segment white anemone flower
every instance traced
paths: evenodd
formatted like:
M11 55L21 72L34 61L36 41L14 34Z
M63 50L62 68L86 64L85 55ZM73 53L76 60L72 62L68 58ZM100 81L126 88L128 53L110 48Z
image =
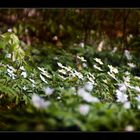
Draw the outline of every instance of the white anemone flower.
M118 73L118 69L112 66L113 65L108 65L109 69L110 69L110 73L116 73L114 74Z
M66 70L62 69L58 70L58 72L63 74L66 75L67 74Z
M35 80L34 80L30 78L29 80L32 82L32 87L35 87Z
M137 86L127 86L130 88L138 92L140 92L140 88Z
M87 63L84 63L82 65L85 69L87 66L88 68Z
M61 79L66 80L66 77L62 76L63 75L58 75Z
M59 96L56 98L59 100L62 98Z
M65 67L61 64L63 63L57 62L58 66L62 68L63 68Z
M139 76L135 76L135 80L136 79L140 80L140 77Z
M14 31L10 28L6 31L10 32Z
M95 82L93 78L91 76L90 78L88 74L87 76L88 80L93 84L95 84Z
M131 60L132 58L132 57L129 51L127 49L126 51L125 49L124 54L127 59L127 60Z
M94 85L95 84L95 80L94 82L95 78L94 75L90 73L88 73L87 77L90 82Z
M27 74L24 70L21 74L21 76L24 76L22 77L27 78Z
M34 80L30 78L29 80L34 84L35 84L35 80Z
M16 79L16 74L15 76L14 71L8 68L7 70L7 74L11 77L9 78Z
M78 88L77 94L80 96L86 94L88 94L87 90L86 92L84 88L80 87L81 88Z
M83 62L87 62L88 61L83 58L85 57L80 56L82 57L78 56L76 57Z
M101 71L103 70L95 64L94 63L93 67L98 70Z
M79 47L84 48L85 45L84 42L80 42L79 45Z
M108 74L109 75L114 79L117 81L117 80L114 73L107 72Z
M9 53L4 56L7 58L11 58L12 55Z
M125 131L132 132L130 131L134 131L134 127L131 125L129 125L125 127Z
M48 84L48 83L42 75L40 73L40 77L43 82L47 84Z
M101 59L97 58L94 58L95 61L101 65L103 65L103 61L102 63Z
M133 63L127 63L127 65L131 68L135 68L137 66Z
M127 90L127 88L125 84L124 83L120 83L122 84L119 84L119 91L124 92L128 91Z
M123 105L124 108L126 109L130 109L131 105L130 102L125 102Z
M41 74L48 78L51 78L51 76L44 68L38 67L38 68L41 72Z
M32 103L36 108L41 109L47 108L50 104L50 101L46 101L42 98L36 94L35 93L32 97Z
M24 66L20 66L20 68L19 69L23 71L25 71L25 70Z
M46 71L43 69L45 68L37 67L41 72L45 73Z
M79 79L83 80L83 76L79 71L78 73L75 69L73 74L79 78Z
M89 82L85 83L84 87L87 91L91 92L93 89L93 83Z
M119 49L116 47L114 47L112 51L112 53L114 53Z
M68 72L72 72L72 69L69 65L68 67L64 67L64 69Z
M7 66L11 71L15 72L17 70L12 66L7 65Z
M119 102L124 103L128 101L128 95L127 95L119 90L116 90L117 102Z
M25 86L23 86L23 90L27 90L28 88Z
M123 78L125 83L129 83L130 81L130 77L128 76L124 77Z
M131 75L130 74L130 72L126 71L125 74L127 76Z
M99 102L99 99L97 97L93 97L89 92L85 91L85 89L83 88L79 88L77 94L83 98L83 100L87 101L85 102L93 103L91 102L95 103Z
M46 95L50 96L54 91L55 90L49 87L46 88L44 88L44 91Z
M87 115L89 113L90 107L89 105L83 104L84 105L80 105L78 111L79 109L80 114L83 115Z

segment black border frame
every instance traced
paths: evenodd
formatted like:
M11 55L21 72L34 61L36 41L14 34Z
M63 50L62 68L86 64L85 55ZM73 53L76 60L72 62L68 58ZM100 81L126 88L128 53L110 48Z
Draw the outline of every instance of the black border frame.
M102 8L140 8L140 0L135 0L131 1L125 0L10 0L1 0L0 3L0 8ZM58 131L60 132L56 131L36 132L28 132L10 131L1 131L0 134L0 139L7 139L14 140L18 139L18 140L23 138L24 139L38 139L36 140L43 139L55 139L56 136L56 139L63 139L61 138L68 139L75 138L75 139L79 138L86 139L101 139L105 140L114 139L127 139L132 138L133 140L135 136L139 136L140 133L138 132L113 132L109 131L105 132L82 132Z
M0 3L0 8L17 8L139 8L140 6L140 0L132 0L134 1L126 0L1 0Z

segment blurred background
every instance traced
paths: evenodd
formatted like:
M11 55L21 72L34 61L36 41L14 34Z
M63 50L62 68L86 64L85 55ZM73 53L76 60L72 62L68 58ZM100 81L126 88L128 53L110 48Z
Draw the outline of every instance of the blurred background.
M93 47L97 47L98 50L101 51L104 49L114 49L114 47L121 51L126 47L130 50L139 50L139 45L140 19L140 9L28 9L0 9L0 33L8 32L7 30L15 32L21 40L25 43L30 46L39 46L36 48L41 49L40 45L36 44L45 44L53 46L56 48L62 48L67 49L71 47L80 46L82 47L86 45L89 45Z

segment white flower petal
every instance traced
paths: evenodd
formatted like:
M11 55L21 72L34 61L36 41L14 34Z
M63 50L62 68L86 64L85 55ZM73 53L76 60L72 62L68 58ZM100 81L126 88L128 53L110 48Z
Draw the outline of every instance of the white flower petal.
M95 61L101 65L103 65L103 61L102 63L101 59L97 58L94 58Z
M25 78L27 78L27 73L26 72L22 72L21 75L22 76Z
M42 75L40 73L40 76L41 80L47 84L48 84L48 83Z

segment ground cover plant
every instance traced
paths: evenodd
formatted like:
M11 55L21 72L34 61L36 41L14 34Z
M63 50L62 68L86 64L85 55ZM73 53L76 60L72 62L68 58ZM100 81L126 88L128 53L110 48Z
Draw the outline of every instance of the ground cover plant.
M100 36L94 32L94 39L93 44L89 44L82 41L80 43L70 42L66 48L63 48L60 44L50 44L48 41L40 43L34 42L32 44L24 42L22 37L20 37L20 29L14 27L5 32L1 33L0 38L0 99L0 130L19 131L100 131L136 131L140 130L140 85L139 54L132 47L138 45L138 40L133 40L133 34L128 34L126 42L122 42L120 39L112 41L114 46L110 45L110 41L107 36L103 33ZM52 39L56 41L58 36L54 36Z
M51 54L53 56L47 56L45 62L40 63L40 65L33 64L32 59L26 60L26 51L21 48L20 41L16 35L12 33L6 33L1 36L2 60L0 66L0 73L1 77L0 82L0 89L1 93L0 96L1 100L0 111L1 129L4 130L73 130L86 131L109 130L117 130L124 131L130 129L139 130L139 120L140 98L140 77L136 75L138 74L133 72L135 67L139 65L135 60L134 56L127 50L125 50L124 59L123 57L124 62L119 62L120 58L120 54L109 52L98 53L93 49L92 51L90 46L85 46L85 48L71 49L67 53L63 49L58 51L54 50ZM112 62L115 56L117 58L118 62ZM47 51L52 51L53 49L48 48ZM90 53L87 57L87 52L92 52Z

